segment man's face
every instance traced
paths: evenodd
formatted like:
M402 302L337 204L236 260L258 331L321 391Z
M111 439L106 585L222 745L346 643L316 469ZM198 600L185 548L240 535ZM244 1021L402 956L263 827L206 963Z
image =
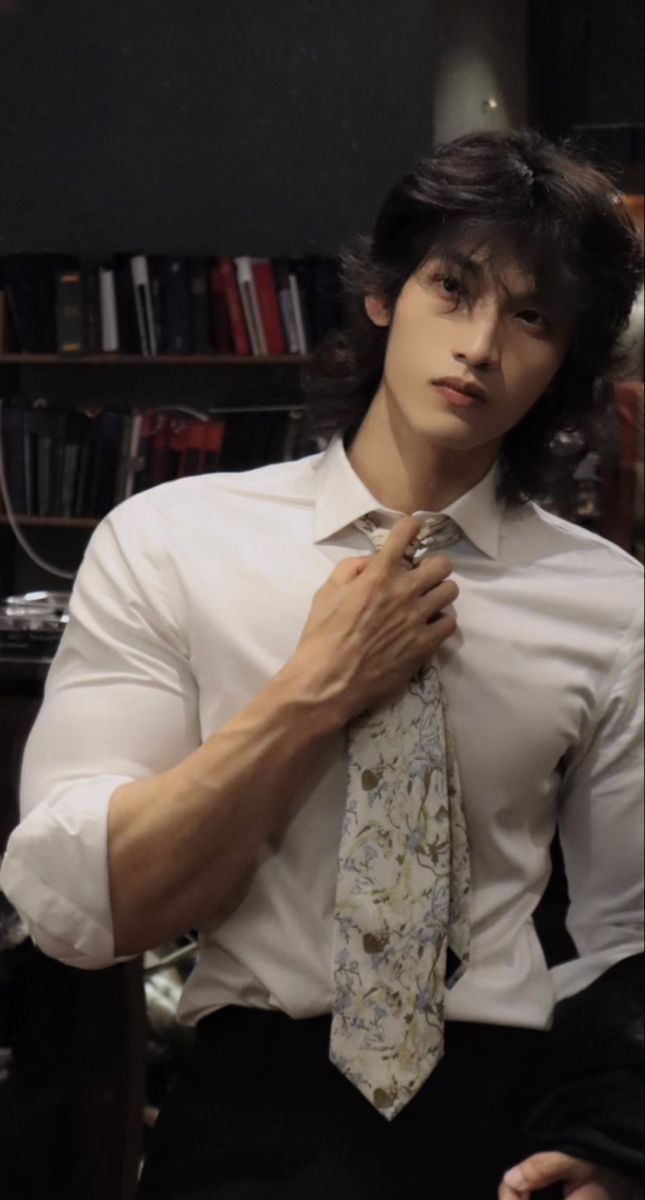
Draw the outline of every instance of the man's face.
M459 451L497 442L526 415L547 388L566 356L572 322L564 304L550 303L535 294L534 281L512 263L497 269L494 276L474 259L456 262L454 256L447 260L432 259L406 281L391 316L373 296L366 301L367 312L376 324L390 326L384 369L383 389L392 420L429 439L433 444ZM480 397L464 395L446 382L480 387Z

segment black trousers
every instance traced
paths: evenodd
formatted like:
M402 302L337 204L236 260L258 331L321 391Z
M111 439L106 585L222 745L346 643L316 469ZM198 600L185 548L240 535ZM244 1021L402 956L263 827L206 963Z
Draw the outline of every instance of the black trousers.
M330 1017L294 1021L281 1014L227 1007L199 1023L191 1066L169 1097L161 1113L146 1160L138 1200L496 1200L501 1175L525 1154L520 1134L521 1122L532 1099L531 1085L544 1034L523 1029L448 1022L445 1056L420 1092L393 1122L388 1123L328 1061Z

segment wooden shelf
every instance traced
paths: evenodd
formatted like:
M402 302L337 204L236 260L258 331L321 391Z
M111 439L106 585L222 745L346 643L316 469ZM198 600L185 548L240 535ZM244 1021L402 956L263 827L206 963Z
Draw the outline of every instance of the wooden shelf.
M15 353L0 355L0 365L95 366L220 366L261 366L265 365L296 366L309 362L309 355L259 356L216 355L166 355L144 356L132 354L64 355Z
M40 526L74 528L93 528L98 525L100 518L96 517L85 517L75 518L30 516L17 514L15 520L19 526ZM0 513L0 525L9 525L9 519L5 513Z

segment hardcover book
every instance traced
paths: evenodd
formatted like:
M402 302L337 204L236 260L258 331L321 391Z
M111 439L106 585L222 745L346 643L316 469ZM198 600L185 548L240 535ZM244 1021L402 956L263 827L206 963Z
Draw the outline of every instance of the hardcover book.
M57 351L60 355L72 354L77 355L84 352L84 322L82 276L80 270L56 272Z

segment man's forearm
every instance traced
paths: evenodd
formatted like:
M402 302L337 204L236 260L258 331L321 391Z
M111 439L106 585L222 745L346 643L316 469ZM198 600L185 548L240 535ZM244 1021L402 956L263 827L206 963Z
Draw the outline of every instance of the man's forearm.
M201 924L225 909L254 865L263 846L289 819L305 780L345 722L333 698L322 699L312 673L287 668L273 679L246 708L181 763L155 777L121 785L111 797L108 824L108 861L116 956L139 953Z

